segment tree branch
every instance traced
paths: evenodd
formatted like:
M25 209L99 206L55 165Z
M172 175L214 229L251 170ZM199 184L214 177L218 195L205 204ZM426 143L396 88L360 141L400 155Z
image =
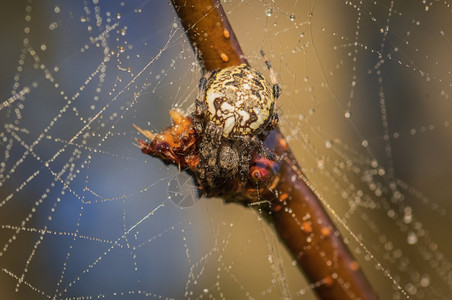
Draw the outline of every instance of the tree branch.
M280 159L273 161L254 155L250 164L250 180L247 184L240 180L226 184L227 187L202 191L208 196L222 196L229 201L241 202L248 205L265 199L269 203L269 207L265 208L279 235L290 250L309 280L316 285L314 291L320 299L377 299L376 295L368 283L358 264L349 251L337 229L321 204L317 194L300 169L282 133L276 127L265 140L265 146L273 151ZM236 37L219 1L211 0L171 0L204 72L240 65L247 62ZM175 124L163 133L155 134L138 128L151 142L140 141L142 152L152 155L185 168L197 179L202 189L197 168L199 161L198 136L193 128L191 118L177 112L170 112Z
M203 71L210 71L224 68L230 66L236 66L247 62L236 37L221 5L218 1L204 0L188 1L172 1L174 7L201 66Z

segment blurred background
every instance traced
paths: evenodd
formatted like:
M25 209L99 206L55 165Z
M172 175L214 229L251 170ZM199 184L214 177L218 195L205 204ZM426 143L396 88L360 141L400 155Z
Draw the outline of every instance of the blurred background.
M0 3L1 70L0 75L0 299L179 298L275 299L290 298L315 299L312 285L308 284L270 225L255 210L224 203L219 199L198 199L191 179L176 168L141 154L134 144L138 134L132 124L158 132L170 124L168 109L191 110L201 72L170 3L162 1L91 1L79 2L45 1L12 1ZM448 2L378 1L284 1L222 1L249 62L267 76L260 50L265 51L279 77L283 92L277 107L282 131L286 134L304 172L324 198L337 224L381 299L447 299L452 286L451 243L444 236L451 224L450 183L452 162L451 107L451 10Z

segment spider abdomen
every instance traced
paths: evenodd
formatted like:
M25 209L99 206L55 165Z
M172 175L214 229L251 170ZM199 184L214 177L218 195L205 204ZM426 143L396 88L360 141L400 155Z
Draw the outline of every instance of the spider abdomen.
M213 75L209 80L206 85L205 103L206 107L206 117L216 125L221 128L223 137L233 139L240 136L255 134L267 126L273 111L275 100L273 96L272 86L265 79L262 75L252 68L245 64L239 66L229 67L221 70Z

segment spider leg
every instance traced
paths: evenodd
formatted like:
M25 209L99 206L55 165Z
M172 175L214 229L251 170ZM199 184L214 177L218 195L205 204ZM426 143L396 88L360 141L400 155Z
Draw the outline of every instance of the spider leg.
M273 113L270 117L269 121L265 129L266 132L270 131L276 128L279 122L279 117L277 113Z
M222 132L221 128L217 126L212 122L208 122L205 128L205 131L199 146L201 150L200 155L201 153L200 169L205 171L200 176L206 179L209 185L212 185L215 178L219 176L220 170L217 164L219 154L219 150L221 145Z
M250 154L251 156L250 149L252 152L253 146L253 142L252 142L250 137L249 136L245 136L234 142L237 145L235 146L240 157L239 160L238 170L241 176L242 181L247 179L247 174L248 176L250 166L249 162L251 158Z
M212 74L211 72L208 72L204 74L204 75L200 80L198 88L198 94L195 101L195 110L192 116L193 118L194 127L195 129L198 134L202 134L204 125L205 119L204 113L206 109L205 100L205 90L208 80Z
M222 134L222 129L215 124L214 122L210 121L209 121L206 126L206 136L212 144L217 147L220 146Z
M271 160L277 160L278 157L270 150L263 144L262 140L257 137L258 136L253 136L252 138L251 136L250 142L251 148L258 152L258 154L262 156Z
M273 94L273 98L274 96L275 100L277 100L282 92L282 90L279 85L278 83L277 83L273 85L273 91L272 89Z
M210 76L210 72L204 75L200 80L198 88L198 95L195 102L196 107L195 109L195 113L197 116L201 116L205 110L205 106L204 102L205 98L205 90L207 83L208 79Z
M270 80L273 86L272 88L273 96L275 99L276 100L278 99L282 92L282 90L280 86L279 85L276 73L274 71L271 65L270 60L268 60L263 50L260 51L260 52L263 58L267 68L269 70Z

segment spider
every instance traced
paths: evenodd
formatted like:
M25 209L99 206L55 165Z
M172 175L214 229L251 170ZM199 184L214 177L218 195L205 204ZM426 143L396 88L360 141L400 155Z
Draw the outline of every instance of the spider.
M206 73L200 80L198 96L195 103L195 110L192 116L195 130L201 138L199 145L200 161L197 167L201 180L210 188L221 185L238 176L242 182L248 179L251 156L256 153L262 156L273 158L273 154L263 146L263 141L269 132L277 126L278 116L274 111L275 101L279 98L281 91L270 63L266 58L262 50L261 52L270 73L272 85L258 72L246 64L224 68L223 70Z

